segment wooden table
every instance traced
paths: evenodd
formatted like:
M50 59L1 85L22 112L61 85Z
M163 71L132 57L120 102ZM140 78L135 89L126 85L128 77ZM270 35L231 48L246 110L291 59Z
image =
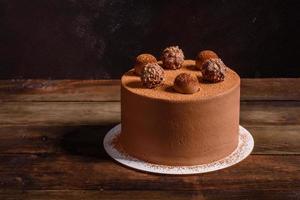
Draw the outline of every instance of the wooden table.
M300 79L243 79L241 93L241 124L252 132L255 142L255 147L252 155L242 162L230 168L205 174L188 176L157 175L138 172L122 166L113 161L106 154L102 146L102 140L106 132L116 124L120 122L120 107L119 80L113 80L4 80L0 81L0 199L173 199L300 199Z

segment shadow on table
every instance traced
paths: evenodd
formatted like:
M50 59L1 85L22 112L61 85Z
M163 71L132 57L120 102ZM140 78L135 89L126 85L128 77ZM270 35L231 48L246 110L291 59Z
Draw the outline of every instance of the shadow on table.
M84 126L80 126L74 127L68 130L63 136L61 141L61 145L62 149L66 151L66 153L73 155L77 155L84 156L99 158L103 159L104 158L109 158L109 157L106 153L103 146L103 140L105 135L109 130L115 126L115 125L96 126L86 125L82 125Z

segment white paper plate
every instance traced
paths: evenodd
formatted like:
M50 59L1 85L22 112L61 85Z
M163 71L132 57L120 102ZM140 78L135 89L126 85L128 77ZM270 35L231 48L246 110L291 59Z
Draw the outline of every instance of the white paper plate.
M107 133L104 139L103 144L106 151L113 159L122 164L129 167L134 169L152 173L181 175L205 173L222 169L226 168L238 163L244 159L252 152L254 145L254 141L252 136L246 129L241 126L239 128L239 142L237 148L228 156L222 159L206 164L197 165L191 166L176 166L162 165L145 162L127 155L117 150L112 143L113 139L121 133L121 124L118 124Z

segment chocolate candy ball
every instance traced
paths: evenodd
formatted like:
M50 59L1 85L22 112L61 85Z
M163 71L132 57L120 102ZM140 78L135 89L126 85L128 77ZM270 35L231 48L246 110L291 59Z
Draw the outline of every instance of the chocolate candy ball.
M201 69L202 75L203 80L214 83L219 82L224 80L226 71L226 67L224 63L223 63L221 59L217 58L218 59L209 59L204 62Z
M141 80L143 85L148 88L154 88L162 84L164 80L164 72L163 68L162 68L156 63L150 63L146 64L142 71L141 76Z
M172 46L165 49L164 50L161 57L163 64L163 68L168 69L177 69L181 68L182 65L184 61L184 55L182 50L177 46Z
M174 86L173 86L176 91L180 93L187 94L192 94L198 92L200 88L199 89L199 85L197 77L194 75L193 75L186 73L181 73L175 78L174 82Z
M146 64L151 63L157 63L157 60L153 55L149 54L140 54L140 55L136 57L134 69L135 69L135 73L138 75L141 75L142 71Z
M200 52L199 52L196 57L196 68L200 70L201 70L202 66L205 61L209 59L218 58L218 55L214 52L210 50L204 50Z

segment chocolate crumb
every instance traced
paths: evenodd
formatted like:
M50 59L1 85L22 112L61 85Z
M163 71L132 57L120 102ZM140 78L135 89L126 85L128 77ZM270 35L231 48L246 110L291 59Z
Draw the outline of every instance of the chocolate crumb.
M150 64L146 64L142 72L141 76L141 80L144 86L148 88L154 88L160 85L164 82L165 78L164 77L164 70L156 63L148 63Z
M184 55L182 50L177 46L172 46L165 49L164 50L161 58L163 63L163 67L166 69L177 69L181 68L184 61Z
M203 80L214 83L219 82L224 80L226 71L226 67L222 60L217 58L218 59L209 59L203 63L201 71Z

